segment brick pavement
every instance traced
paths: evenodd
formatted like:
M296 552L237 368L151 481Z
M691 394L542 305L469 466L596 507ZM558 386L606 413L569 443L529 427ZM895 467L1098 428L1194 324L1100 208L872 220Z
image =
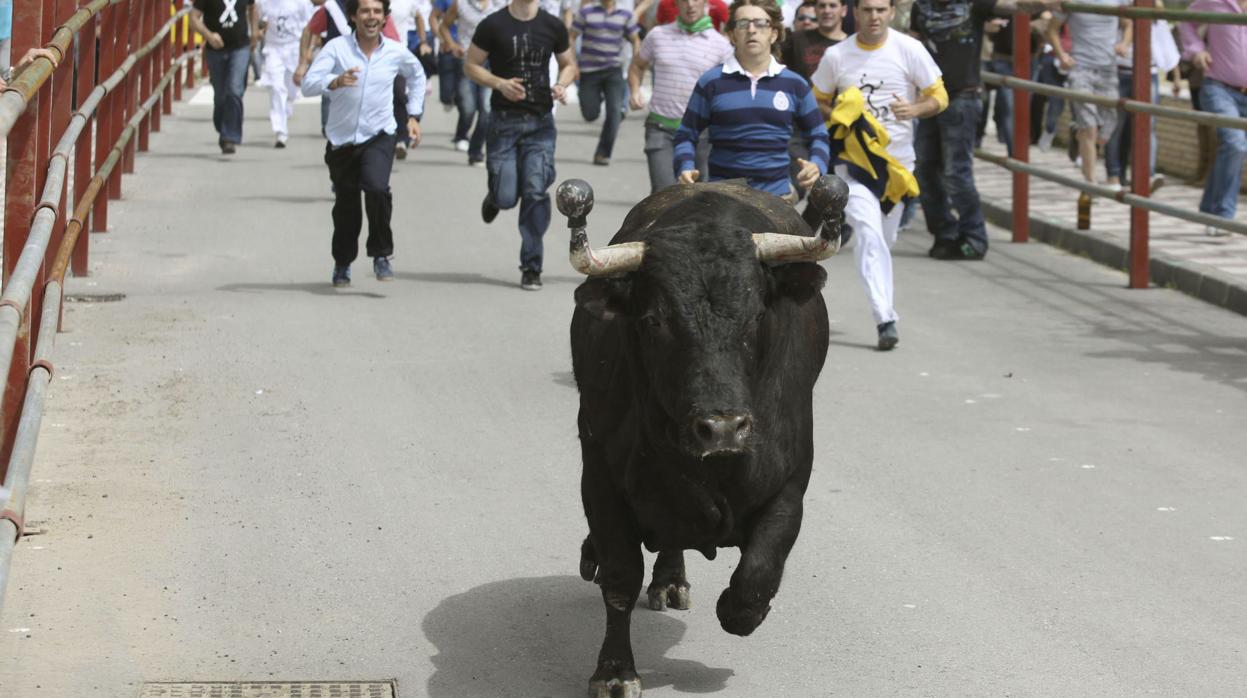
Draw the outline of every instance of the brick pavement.
M1231 234L1221 237L1206 236L1203 225L1153 213L1149 219L1152 283L1171 286L1197 297L1247 315L1247 236ZM1031 177L1030 189L1031 236L1125 271L1129 247L1129 207L1111 200L1098 199L1093 203L1091 230L1076 230L1077 193L1061 186ZM980 160L975 167L976 183L982 197L985 216L993 223L1010 229L1012 205L1012 172ZM1169 176L1165 185L1153 197L1165 203L1197 211L1203 184L1193 185ZM1079 173L1068 159L1064 148L1055 147L1047 153L1031 147L1031 163L1071 177ZM989 152L1004 155L1005 149L990 129L982 147ZM1239 195L1239 219L1247 214L1247 196Z

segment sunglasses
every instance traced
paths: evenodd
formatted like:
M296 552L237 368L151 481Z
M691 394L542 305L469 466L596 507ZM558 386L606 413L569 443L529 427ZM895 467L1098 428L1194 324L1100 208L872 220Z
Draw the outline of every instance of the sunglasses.
M795 19L798 22L817 22L817 17L814 15L797 15Z

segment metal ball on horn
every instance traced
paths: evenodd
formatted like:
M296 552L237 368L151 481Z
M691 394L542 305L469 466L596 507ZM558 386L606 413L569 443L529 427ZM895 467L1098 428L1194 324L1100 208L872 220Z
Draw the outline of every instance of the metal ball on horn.
M590 276L598 276L633 271L640 266L644 252L644 243L634 242L608 246L597 250L589 246L587 234L587 216L593 208L594 196L592 186L582 179L569 179L560 184L556 191L556 204L561 214L567 216L571 234L569 253L570 262L577 271Z

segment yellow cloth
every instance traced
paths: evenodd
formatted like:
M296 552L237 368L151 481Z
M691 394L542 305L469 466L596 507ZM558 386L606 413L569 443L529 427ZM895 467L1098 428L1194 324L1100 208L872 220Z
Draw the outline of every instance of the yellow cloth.
M906 198L919 196L919 186L912 173L891 155L886 148L891 140L886 130L865 107L865 97L858 88L849 88L840 92L834 103L827 125L831 141L833 162L846 162L854 174L864 175L875 182L862 181L884 202L894 205Z

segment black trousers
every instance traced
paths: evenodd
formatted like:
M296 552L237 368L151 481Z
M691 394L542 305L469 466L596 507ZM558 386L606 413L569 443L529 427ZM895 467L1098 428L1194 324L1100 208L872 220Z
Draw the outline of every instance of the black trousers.
M332 244L333 257L337 266L348 266L358 257L358 239L362 228L363 216L366 210L369 224L366 252L369 257L388 256L393 253L393 239L391 226L392 198L389 183L394 157L396 137L391 134L382 133L362 143L335 148L327 144L325 156L336 196L332 214L334 229ZM360 200L361 190L363 194L363 207Z

